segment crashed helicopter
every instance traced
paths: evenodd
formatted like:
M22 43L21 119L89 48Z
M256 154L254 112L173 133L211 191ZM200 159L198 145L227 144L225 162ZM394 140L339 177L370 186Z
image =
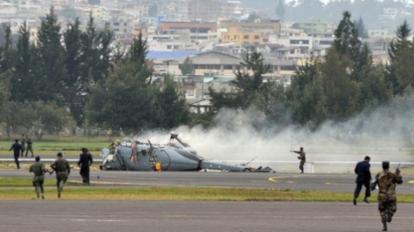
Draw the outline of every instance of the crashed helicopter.
M177 134L171 134L169 143L160 145L158 144L152 144L150 140L146 143L133 140L124 140L121 142L111 144L111 149L104 148L101 153L103 160L101 167L102 170L119 170L142 171L187 171L214 170L230 172L274 172L271 168L267 167L263 168L261 167L257 168L247 167L248 163L244 164L236 165L208 161L197 154L197 152L179 138Z

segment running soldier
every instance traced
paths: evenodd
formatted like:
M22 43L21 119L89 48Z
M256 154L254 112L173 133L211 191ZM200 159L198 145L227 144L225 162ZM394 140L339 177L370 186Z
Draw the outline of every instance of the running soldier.
M64 159L62 153L59 152L57 155L57 159L56 160L51 166L51 167L56 173L56 178L57 182L56 183L57 189L58 195L57 193L58 198L61 198L61 193L63 190L64 185L66 182L70 173L70 167L68 161Z
M375 188L377 184L379 189L378 200L378 207L381 217L381 221L383 225L383 231L387 231L387 223L390 223L394 214L396 213L397 209L396 186L398 184L402 184L403 182L400 172L399 168L397 168L395 173L389 172L390 164L387 160L382 163L383 171L376 175L376 181L372 184L372 189L376 189Z
M29 172L32 172L34 175L32 182L36 193L37 199L41 198L44 199L44 186L43 188L44 180L44 174L49 171L47 170L42 162L40 162L40 157L36 155L35 160L36 162L30 166Z
M301 172L302 175L304 172L304 166L306 162L306 152L305 154L304 150L302 146L299 151L292 151L295 153L300 155L297 157L300 161L299 168Z

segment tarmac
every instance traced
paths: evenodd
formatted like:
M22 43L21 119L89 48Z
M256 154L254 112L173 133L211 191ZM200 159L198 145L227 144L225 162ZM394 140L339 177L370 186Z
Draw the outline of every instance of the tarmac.
M302 174L256 173L237 173L215 172L138 172L112 171L98 171L91 173L91 178L92 184L109 185L134 186L186 186L209 187L257 188L274 189L287 189L300 191L306 190L341 192L353 192L355 185L355 175L349 174ZM414 194L414 176L407 176L403 174L404 183L397 188L398 193L410 194ZM0 170L0 177L21 177L25 176L29 177L33 176L28 171L22 170ZM68 181L80 181L81 179L77 170L73 170ZM46 178L54 178L54 176L46 175Z
M351 203L312 203L290 202L162 202L144 201L140 202L120 201L50 201L34 200L32 201L0 201L0 231L15 232L102 232L116 231L120 232L143 231L181 232L185 231L194 232L210 232L215 231L238 232L249 232L253 231L268 232L330 232L334 231L343 232L374 232L382 230L376 204L362 204L354 207ZM401 204L388 231L403 232L413 231L414 209L414 204Z

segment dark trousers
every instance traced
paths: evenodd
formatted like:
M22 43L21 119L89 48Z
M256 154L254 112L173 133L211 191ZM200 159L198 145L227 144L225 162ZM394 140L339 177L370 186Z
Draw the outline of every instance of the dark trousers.
M90 180L90 174L89 165L81 165L80 174L82 177L83 183L89 184Z
M364 186L366 190L365 193L365 198L367 198L371 196L370 183L370 181L357 181L356 184L355 192L354 193L354 197L357 198L358 198L363 186Z
M17 154L14 154L14 159L18 170L19 168L20 170L19 156L19 154L15 155Z

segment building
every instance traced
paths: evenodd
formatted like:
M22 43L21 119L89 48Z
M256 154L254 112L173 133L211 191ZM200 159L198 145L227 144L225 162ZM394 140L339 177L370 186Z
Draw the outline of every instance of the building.
M247 21L249 20L242 21L224 20L219 22L218 29L218 35L221 43L235 43L241 45L256 45L269 42L269 37L272 35L279 35L281 30L281 25L279 20L257 19L259 20Z

